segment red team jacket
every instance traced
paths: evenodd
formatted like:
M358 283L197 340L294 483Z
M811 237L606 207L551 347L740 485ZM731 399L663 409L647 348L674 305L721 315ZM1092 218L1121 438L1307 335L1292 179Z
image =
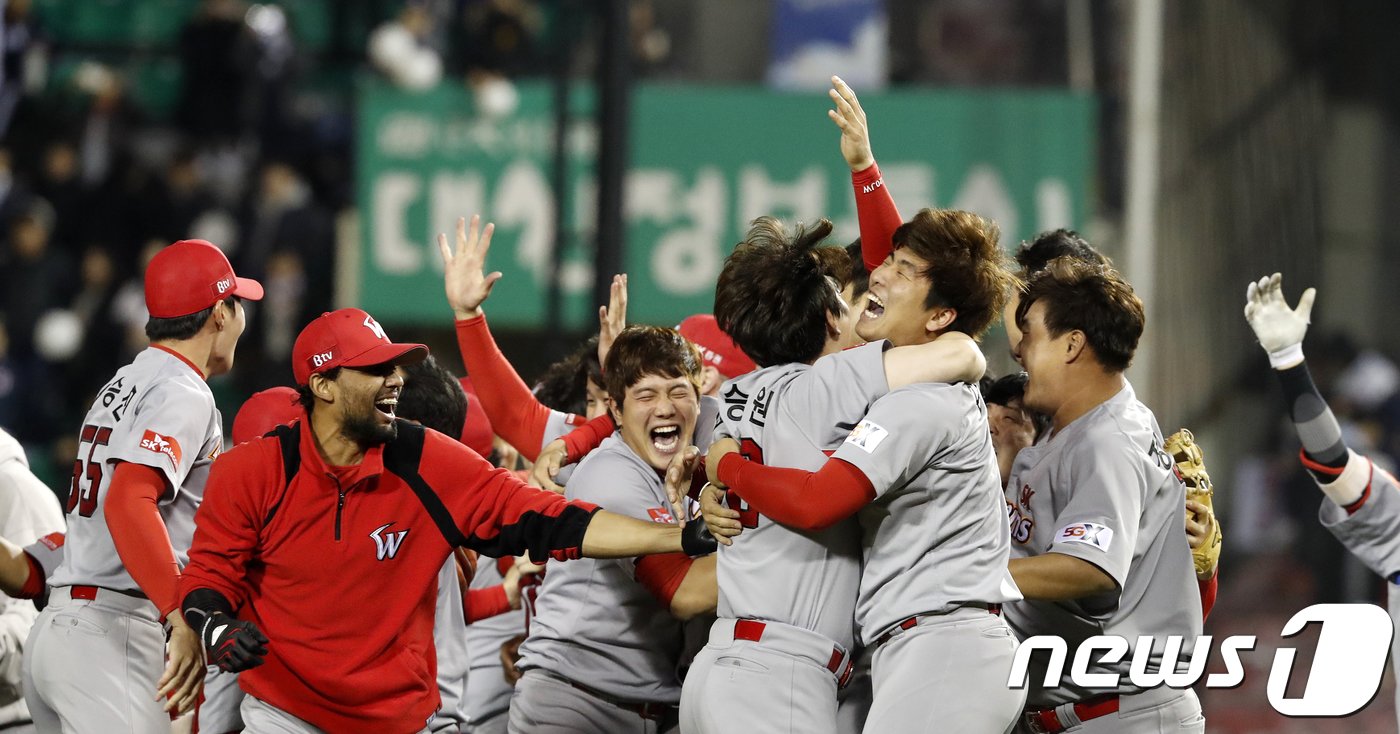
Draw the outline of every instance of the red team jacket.
M444 435L400 421L397 440L370 450L357 471L326 466L304 421L283 431L289 447L297 434L300 458L285 459L297 471L287 482L282 442L275 434L234 447L215 461L197 517L194 539L180 585L181 598L202 587L219 592L267 635L269 652L263 665L240 673L240 685L247 693L330 732L417 732L439 705L433 634L436 577L454 547L463 546L494 557L528 552L535 560L577 558L595 506L534 489ZM340 486L337 471L350 486Z

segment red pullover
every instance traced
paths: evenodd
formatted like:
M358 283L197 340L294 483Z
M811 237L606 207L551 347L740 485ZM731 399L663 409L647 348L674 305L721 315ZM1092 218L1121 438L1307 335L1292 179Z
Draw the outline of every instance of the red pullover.
M322 729L337 732L418 732L439 705L433 635L437 575L454 547L462 546L491 555L529 554L534 560L578 558L585 531L597 507L528 487L449 437L400 421L396 440L368 451L359 467L330 467L324 462L304 421L292 428L299 433L299 466L290 483L285 479L280 441L276 436L259 438L231 449L214 462L179 591L182 599L204 588L222 595L270 639L265 663L238 675L243 690Z

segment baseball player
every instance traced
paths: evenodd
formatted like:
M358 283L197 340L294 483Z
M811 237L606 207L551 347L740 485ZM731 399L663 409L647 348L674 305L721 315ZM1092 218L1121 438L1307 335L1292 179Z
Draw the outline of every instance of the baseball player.
M178 582L211 463L222 449L221 419L205 379L229 371L246 320L240 300L258 300L263 294L258 282L236 277L226 257L211 243L187 239L163 249L149 262L145 278L145 298L150 317L145 330L152 343L103 387L84 419L67 506L68 533L62 561L49 580L50 600L31 633L25 664L25 695L39 732L87 732L98 731L169 732L171 711L190 709L199 693L205 669L197 635L178 614ZM161 625L169 626L169 663L161 671L167 636Z
M763 368L726 383L720 394L725 403L715 435L740 438L747 452L772 465L817 468L859 420L872 402L891 388L920 380L977 378L984 369L980 353L966 335L948 335L931 344L890 348L882 341L842 351L851 338L842 328L848 314L829 265L846 259L840 249L816 247L831 229L825 221L810 229L788 230L774 218L759 218L726 261L716 291L716 316L723 329ZM801 533L778 524L754 510L745 515L746 543L722 548L719 555L719 619L711 629L710 642L696 659L687 676L682 698L682 724L685 731L708 732L751 730L836 731L837 693L851 669L852 619L860 571L859 529L845 522L816 533ZM765 670L784 670L783 684L777 686Z
M1122 675L1116 691L1086 689L1067 676L1055 687L1043 687L1044 656L1032 656L1024 731L1105 733L1204 732L1199 702L1191 689L1139 688L1125 676L1139 635L1182 635L1187 656L1201 630L1201 602L1181 521L1185 493L1152 412L1137 400L1123 373L1131 360L1144 324L1142 304L1112 267L1061 257L1031 279L1015 314L1022 336L1018 352L1029 377L1023 405L1051 417L1050 433L1016 457L1005 499L1013 507L1011 572L1026 601L1006 605L1006 617L1021 640L1038 635L1060 636L1072 650L1092 635L1115 635L1125 638L1130 650L1116 663L1090 662L1088 672ZM1161 651L1152 651L1151 665L1161 665Z
M184 615L198 630L210 659L225 670L240 671L243 719L250 731L420 732L425 729L440 700L433 669L432 630L436 578L455 546L507 556L528 551L533 558L621 557L681 551L681 531L625 518L527 487L448 436L397 419L395 411L404 380L399 365L426 357L423 345L392 343L376 320L356 308L323 314L304 329L293 346L293 368L307 420L226 451L214 467L180 590Z
M30 471L22 446L7 432L0 430L0 536L15 544L28 544L48 535L61 533L64 528L62 511L53 493ZM33 603L7 591L0 597L0 731L32 731L30 715L23 699L21 663L26 641L38 612ZM23 568L27 580L29 567L26 559Z
M1300 459L1324 495L1319 508L1319 521L1372 570L1387 580L1388 608L1393 621L1400 630L1400 485L1390 473L1350 449L1345 443L1339 423L1312 380L1302 349L1316 292L1312 287L1304 291L1295 309L1288 306L1282 292L1280 273L1249 283L1245 316L1268 358L1283 390L1286 407L1301 442ZM1392 663L1400 667L1400 633L1392 640ZM1397 691L1397 713L1400 717L1400 691Z
M812 534L849 519L858 519L863 536L863 565L853 618L863 644L872 650L873 702L864 729L868 732L914 732L936 728L957 731L999 732L1009 730L1021 712L1025 692L1005 687L1016 644L1000 614L1000 604L1021 598L1007 570L1009 540L985 411L975 384L919 384L893 390L879 398L818 473L743 461L735 440L716 442L707 459L715 486L730 487L751 513ZM908 339L921 328L925 343L947 330L980 337L996 316L1011 284L991 224L965 212L924 210L895 233L894 255L871 274L869 298L883 308L864 313L857 327L867 340ZM732 520L742 528L742 512L731 511Z
M714 611L716 597L714 556L690 553L615 560L588 560L550 568L545 576L518 666L523 672L511 702L508 731L526 734L541 732L655 733L670 728L681 693L677 670L682 650L682 621ZM621 332L608 355L604 375L618 431L580 464L565 488L566 498L596 503L615 512L670 527L676 523L661 476L675 462L685 461L690 440L707 447L706 431L696 427L713 425L714 415L702 418L699 355L676 330L638 325Z

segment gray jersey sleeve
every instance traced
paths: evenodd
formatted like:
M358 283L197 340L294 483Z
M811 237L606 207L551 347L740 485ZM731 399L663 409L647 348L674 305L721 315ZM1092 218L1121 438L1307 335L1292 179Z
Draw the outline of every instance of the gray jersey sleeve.
M892 392L876 401L864 418L851 432L833 457L855 465L870 481L878 498L903 486L935 459L935 452L947 443L949 428L943 416L961 417L964 408L951 401L947 392L910 388L904 388Z
M64 534L55 532L42 537L23 548L24 552L35 559L47 578L52 575L54 570L62 563L64 556Z
M783 397L789 411L797 417L864 414L872 403L889 391L882 357L889 344L884 340L869 343L820 358L813 365L811 370L800 379L793 380Z
M161 472L172 490L177 493L196 462L206 450L205 443L210 431L212 405L207 397L189 390L175 380L163 380L155 383L140 397L131 415L113 427L107 454L107 462L123 461L149 466Z
M599 453L590 456L590 470L578 472L568 486L567 498L592 502L610 512L650 522L674 522L669 504L657 498L658 480L645 475L639 463L629 461L621 454L613 452ZM599 563L619 563L632 575L636 560L628 558L611 561L599 559Z
M1400 571L1400 489L1391 475L1375 466L1366 458L1354 454L1350 461L1365 461L1369 466L1365 502L1351 515L1331 500L1324 497L1319 512L1319 521L1371 570L1391 581Z
M1142 491L1147 482L1140 474L1139 453L1126 438L1101 442L1079 442L1068 456L1068 478L1073 489L1069 501L1053 521L1053 534L1049 551L1069 555L1094 564L1112 577L1120 589L1124 586L1136 546L1143 503Z

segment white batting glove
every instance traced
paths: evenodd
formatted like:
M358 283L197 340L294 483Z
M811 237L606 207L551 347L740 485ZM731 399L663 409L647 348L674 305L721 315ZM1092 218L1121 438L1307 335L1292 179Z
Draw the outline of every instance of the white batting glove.
M1247 289L1247 302L1244 313L1260 344L1269 354L1270 362L1274 369L1281 370L1295 366L1303 361L1302 344L1310 319L1310 314L1316 295L1315 288L1309 288L1303 292L1296 309L1290 309L1282 293L1280 273L1251 282Z

